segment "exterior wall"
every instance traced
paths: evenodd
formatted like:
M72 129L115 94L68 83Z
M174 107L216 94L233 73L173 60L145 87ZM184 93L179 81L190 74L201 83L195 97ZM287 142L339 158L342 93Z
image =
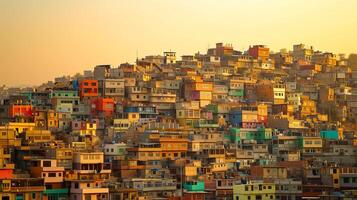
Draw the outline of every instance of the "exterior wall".
M74 163L87 164L94 164L103 163L104 161L104 153L102 152L85 153L83 152L75 152L74 155L73 161Z
M104 97L120 98L124 97L125 93L125 80L123 79L105 79L99 81L99 91L103 98Z
M114 109L115 103L113 99L109 98L95 98L97 99L92 99L91 102L92 106L91 107L91 111L93 115L97 115L103 112L104 116L108 117L114 114Z
M320 137L326 139L333 140L337 140L339 139L339 135L337 130L323 130L325 131L320 131Z
M15 116L24 117L32 117L32 106L30 105L10 105L8 114L10 118L11 117L17 117Z
M246 200L255 200L259 198L259 199L266 200L276 199L275 196L275 184L273 183L253 183L251 184L234 185L233 188L233 199Z
M91 80L87 79L80 82L79 91L80 89L79 93L81 98L88 97L97 97L98 95L98 80Z
M185 157L186 153L188 149L188 141L187 139L175 138L160 138L160 141L162 153L162 157L164 158L175 159L183 157Z
M256 59L261 59L259 60L266 61L269 57L269 48L264 47L266 46L260 45L254 45L254 46L249 48L248 53L251 56Z

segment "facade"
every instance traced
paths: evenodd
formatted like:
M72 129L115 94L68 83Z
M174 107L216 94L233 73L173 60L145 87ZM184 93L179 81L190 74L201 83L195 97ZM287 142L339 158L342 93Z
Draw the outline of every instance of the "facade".
M235 50L231 44L217 43L215 47L203 52L185 55L180 58L173 50L160 55L152 55L137 59L135 63L123 63L118 66L99 65L81 74L60 77L39 86L18 88L0 86L0 200L35 199L51 200L160 199L252 200L273 199L285 200L294 199L355 199L357 195L357 163L356 90L357 76L349 60L343 55L337 56L333 53L324 53L302 44L294 45L292 51L284 50L274 54L267 46L258 45L250 46L244 51Z
M85 98L96 97L98 96L98 80L94 80L86 79L88 80L83 80L80 82L79 89L80 89L79 94L81 98Z

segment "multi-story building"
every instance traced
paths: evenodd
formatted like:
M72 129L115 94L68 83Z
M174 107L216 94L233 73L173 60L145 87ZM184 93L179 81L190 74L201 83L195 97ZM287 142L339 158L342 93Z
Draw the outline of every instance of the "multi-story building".
M248 199L255 200L260 200L258 199L265 200L276 199L276 188L274 183L255 182L251 182L251 183L235 185L233 187L233 199L246 200L250 200Z
M85 98L97 97L99 93L98 92L98 80L85 79L80 82L79 89L79 95L82 99Z
M98 90L100 95L105 98L112 98L115 100L122 100L125 96L125 80L123 79L101 79L103 80L99 80L99 85Z
M75 152L73 156L73 171L66 171L65 180L70 182L70 199L83 200L89 199L94 200L103 200L109 198L109 188L104 186L104 180L108 180L110 176L111 172L110 165L104 163L104 152Z

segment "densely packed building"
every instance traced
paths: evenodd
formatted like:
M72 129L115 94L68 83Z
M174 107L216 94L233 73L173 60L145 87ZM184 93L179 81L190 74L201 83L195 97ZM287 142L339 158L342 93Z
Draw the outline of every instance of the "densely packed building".
M244 52L235 50L232 45L219 43L204 54L184 55L179 60L172 51L137 59L135 64L124 63L117 67L100 65L75 76L63 76L37 87L21 88L9 88L5 86L0 88L0 200L71 200L178 199L265 200L269 199L287 200L310 199L357 199L357 59L327 52L322 52L303 44L294 45L292 52L285 49L273 53L266 45L252 45Z

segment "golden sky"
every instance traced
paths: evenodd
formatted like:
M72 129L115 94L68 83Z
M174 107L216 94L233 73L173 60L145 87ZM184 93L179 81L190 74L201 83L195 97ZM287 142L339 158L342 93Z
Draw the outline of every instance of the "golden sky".
M350 53L357 52L357 0L176 0L46 0L0 0L0 84L15 85L38 84L62 75L72 75L85 69L89 69L98 64L110 64L115 66L123 62L134 62L138 51L139 57L151 54L160 54L166 50L174 50L180 55L206 51L208 47L213 47L216 42L232 43L235 48L239 50L245 49L251 44L264 44L269 46L272 50L277 51L282 48L292 49L292 44L301 43L312 45L317 49L339 53Z

